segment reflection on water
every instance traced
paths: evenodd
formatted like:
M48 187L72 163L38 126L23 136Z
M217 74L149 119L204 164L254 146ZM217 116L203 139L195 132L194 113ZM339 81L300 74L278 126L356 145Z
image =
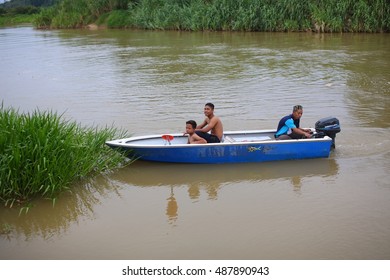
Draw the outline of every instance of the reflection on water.
M173 223L177 220L178 212L178 205L173 192L173 187L171 187L171 190L169 198L167 199L168 201L166 212L167 217L168 215L168 220L172 223Z
M72 192L63 194L54 204L50 201L41 199L33 201L29 204L30 209L27 213L18 211L20 209L13 209L3 208L0 212L0 219L1 225L6 224L12 225L10 234L14 233L26 240L34 239L35 237L39 237L48 240L64 235L72 224L76 224L80 223L85 219L94 219L94 208L101 203L103 199L113 195L120 195L118 187L107 183L101 184L102 180L92 181L85 183L78 183L75 187Z
M251 184L265 185L270 184L274 181L285 180L290 181L291 188L295 192L300 193L302 179L312 177L324 177L329 182L338 172L338 165L335 159L317 159L315 160L307 160L294 164L290 162L273 162L265 164L236 164L212 166L206 165L189 165L152 163L139 161L110 174L99 176L80 186L74 188L73 192L65 194L58 199L54 208L51 201L36 200L31 204L30 214L19 215L18 209L6 209L0 212L0 219L2 223L13 225L11 233L3 235L7 239L12 233L17 235L13 237L22 236L27 240L38 237L48 240L65 234L72 224L78 224L87 219L94 219L96 207L111 197L123 197L124 190L131 188L163 188L167 190L161 199L166 201L165 214L169 223L175 225L180 212L180 202L175 197L175 188L186 188L188 196L195 203L201 199L201 191L208 195L203 199L210 200L217 200L219 191L226 185L243 184L247 181Z
M271 162L264 164L254 163L243 164L211 165L204 164L200 165L155 163L139 161L119 170L107 177L113 184L130 184L138 187L173 186L187 186L193 190L190 193L196 198L198 192L193 189L203 188L207 190L213 189L210 193L216 194L218 189L224 184L244 181L257 182L271 181L277 179L297 177L320 176L326 177L336 175L338 171L338 166L335 159L316 159L312 160L298 161L299 164L293 164L289 161L283 162Z
M299 194L302 184L302 179L314 176L327 178L327 182L330 182L332 177L338 174L338 165L335 159L317 159L300 162L297 164L292 164L292 162L274 162L263 164L250 164L208 165L193 165L154 163L139 161L104 178L108 184L117 188L131 188L135 187L166 188L170 190L167 200L166 214L170 223L176 221L179 214L179 202L175 197L174 192L175 188L187 188L188 197L194 202L197 202L201 196L201 190L207 194L206 200L217 200L219 191L226 185L249 183L262 185L272 184L272 181L286 180L289 181L293 191Z

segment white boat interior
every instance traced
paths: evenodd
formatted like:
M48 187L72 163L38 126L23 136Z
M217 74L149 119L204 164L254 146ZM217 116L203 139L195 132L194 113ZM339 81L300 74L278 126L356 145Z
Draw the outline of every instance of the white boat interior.
M139 136L109 141L106 143L115 145L124 146L130 145L133 146L158 146L165 145L183 145L187 144L187 136L180 133ZM255 130L251 131L228 131L224 133L224 137L222 143L210 143L206 145L209 145L232 144L237 143L251 142L276 141L274 137L275 130ZM318 141L321 139L301 139L307 141ZM297 141L295 140L283 140L286 141ZM192 144L195 145L204 145L206 144ZM314 134L315 130L311 128ZM328 139L327 135L324 139Z

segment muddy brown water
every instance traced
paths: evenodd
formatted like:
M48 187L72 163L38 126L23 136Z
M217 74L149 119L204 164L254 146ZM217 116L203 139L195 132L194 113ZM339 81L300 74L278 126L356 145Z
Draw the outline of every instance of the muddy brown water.
M182 132L188 119L203 120L203 105L210 101L216 105L215 113L222 118L225 130L266 129L275 127L280 117L290 113L293 105L300 104L304 107L302 126L312 126L320 118L334 116L340 120L342 131L336 137L336 148L328 159L319 159L251 164L207 165L186 165L139 162L125 168L76 184L72 194L62 194L54 208L50 201L35 201L28 214L19 215L19 209L0 208L0 259L390 259L390 34L356 34L169 32L114 30L82 30L38 31L28 26L0 29L0 97L5 106L13 106L22 111L53 110L84 125L113 125L124 129L135 135Z

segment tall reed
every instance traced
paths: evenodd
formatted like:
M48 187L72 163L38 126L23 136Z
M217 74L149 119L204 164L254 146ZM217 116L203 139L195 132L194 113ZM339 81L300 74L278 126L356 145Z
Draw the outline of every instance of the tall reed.
M52 14L50 27L59 28L79 27L94 22L102 15L107 21L108 27L123 27L127 28L189 30L195 31L202 30L255 31L304 31L311 30L319 32L390 32L390 2L386 0L238 0L98 0L63 0L55 7L56 12ZM36 21L36 27L47 27L47 12L42 11ZM104 13L112 13L113 17L108 17ZM46 23L41 26L40 22Z
M35 111L31 113L21 114L13 108L5 108L1 104L0 111L0 199L7 205L11 206L18 201L22 202L37 197L55 199L59 193L68 190L71 183L96 173L102 172L125 164L123 155L105 146L105 140L124 136L124 132L111 127L107 127L103 129L82 127L75 122L65 121L62 116L52 112Z

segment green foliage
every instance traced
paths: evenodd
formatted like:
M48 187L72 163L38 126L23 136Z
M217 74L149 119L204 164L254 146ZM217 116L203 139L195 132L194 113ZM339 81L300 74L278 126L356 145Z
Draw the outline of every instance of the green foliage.
M8 9L12 8L28 6L41 7L45 7L53 5L60 0L10 0L12 1L8 1L2 4L0 4L1 7Z
M79 28L85 26L98 20L100 16L102 16L109 12L119 9L127 9L129 1L127 0L63 0L53 7L49 8L52 11L48 12L43 10L34 23L37 28ZM50 19L47 17L50 16Z
M6 14L6 15L0 16L0 26L9 26L27 23L31 23L34 21L35 17L35 15L29 15L23 14L11 15Z
M38 16L34 18L33 23L35 26L39 26L39 28L46 29L51 28L52 26L52 21L56 14L57 13L54 7L49 7L51 8L43 9L42 10Z
M125 10L116 10L108 14L106 14L107 19L105 21L107 27L112 28L125 28L131 26L132 24L130 21L129 13Z
M39 8L38 8L34 6L19 6L21 7L16 7L8 10L8 13L12 15L20 14L24 14L29 15L38 13L40 11Z
M112 128L99 129L95 128L84 128L76 123L62 120L61 116L51 112L44 112L36 111L31 114L20 114L14 109L0 106L0 148L1 152L0 157L0 200L11 206L16 202L23 202L34 197L39 197L55 199L58 194L69 189L70 184L75 181L97 173L117 167L124 161L124 156L104 145L106 140L118 137L122 137L124 133Z
M41 11L39 7L50 2L52 4L55 2L51 1L41 1L37 0L33 1L23 0L21 1L17 0L13 0L0 5L0 26L21 24L22 23L32 23L35 17L33 15L37 14Z
M133 27L149 29L206 30L251 31L304 31L311 30L319 32L390 32L390 4L384 0L280 0L276 1L268 0L195 0L190 1L170 0L140 0L137 4L132 6L130 15L133 19Z
M66 28L79 27L94 22L106 22L110 28L128 28L190 30L264 31L305 31L310 30L318 32L390 32L390 2L386 0L254 0L64 0L56 5L55 12L51 21L51 28ZM38 22L47 22L47 20L38 19L37 27L41 27ZM43 10L41 16L48 15ZM99 20L99 17L104 17L104 20ZM111 17L106 15L111 13Z

